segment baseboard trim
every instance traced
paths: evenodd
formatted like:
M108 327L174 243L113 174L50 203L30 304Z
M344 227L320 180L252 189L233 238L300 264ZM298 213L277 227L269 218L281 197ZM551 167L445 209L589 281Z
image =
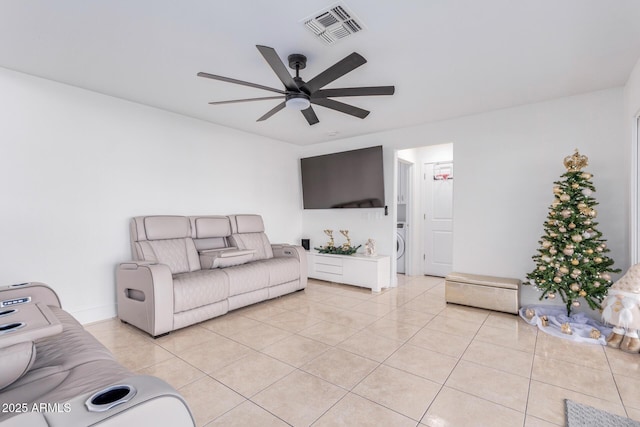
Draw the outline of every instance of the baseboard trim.
M77 310L69 311L71 315L83 325L100 321L116 317L117 313L116 306L115 304L106 305L93 307Z

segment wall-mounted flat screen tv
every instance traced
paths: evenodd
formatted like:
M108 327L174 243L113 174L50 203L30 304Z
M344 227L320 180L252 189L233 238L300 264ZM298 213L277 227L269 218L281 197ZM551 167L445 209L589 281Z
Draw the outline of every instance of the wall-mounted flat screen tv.
M306 158L301 158L301 168L303 199L303 209L363 208L376 208L385 206L383 162L383 154L382 145L366 148Z

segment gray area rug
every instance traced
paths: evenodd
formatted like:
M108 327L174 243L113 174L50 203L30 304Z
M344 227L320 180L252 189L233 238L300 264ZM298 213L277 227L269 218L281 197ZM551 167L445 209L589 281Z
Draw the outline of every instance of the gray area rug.
M604 411L566 399L566 413L567 427L640 427L640 422Z

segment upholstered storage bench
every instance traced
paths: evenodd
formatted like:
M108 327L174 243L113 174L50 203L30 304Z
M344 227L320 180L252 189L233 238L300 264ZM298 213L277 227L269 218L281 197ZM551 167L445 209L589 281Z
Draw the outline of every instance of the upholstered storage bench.
M445 280L445 298L447 302L493 310L516 314L518 313L520 296L519 291L521 281L516 279L488 276L464 273L450 273Z

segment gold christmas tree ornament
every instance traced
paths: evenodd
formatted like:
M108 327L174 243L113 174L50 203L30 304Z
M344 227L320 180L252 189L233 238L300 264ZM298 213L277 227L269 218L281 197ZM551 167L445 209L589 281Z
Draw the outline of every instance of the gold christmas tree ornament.
M594 328L592 328L592 329L590 332L590 338L594 339L598 339L601 337L601 333L598 329Z
M580 155L578 149L575 149L575 153L573 155L565 157L563 162L565 166L569 172L577 172L579 171L588 165L588 156Z
M570 325L568 322L561 324L561 328L560 328L562 333L570 335L573 333Z

